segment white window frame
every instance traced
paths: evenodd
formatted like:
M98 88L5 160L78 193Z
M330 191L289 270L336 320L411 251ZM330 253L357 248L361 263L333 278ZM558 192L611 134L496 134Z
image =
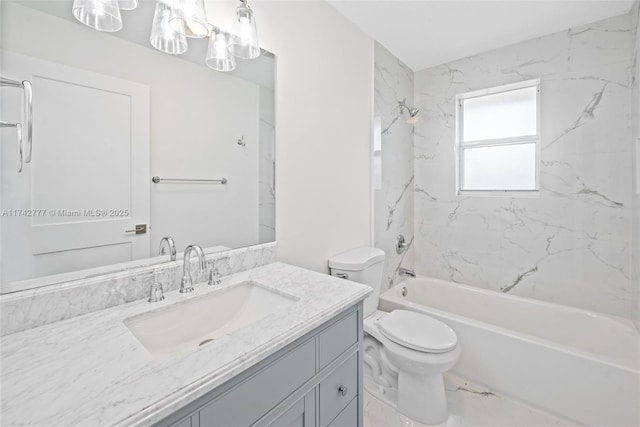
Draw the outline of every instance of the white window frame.
M456 139L455 143L456 175L456 189L458 195L471 196L495 196L518 197L538 197L540 189L540 163L541 153L540 132L541 128L540 111L540 78L478 90L456 95ZM515 90L536 86L536 104L537 112L536 135L530 135L514 137L463 142L463 136L464 115L463 100ZM531 190L466 190L461 188L463 182L464 170L463 152L465 147L489 147L493 146L522 144L535 142L535 188Z

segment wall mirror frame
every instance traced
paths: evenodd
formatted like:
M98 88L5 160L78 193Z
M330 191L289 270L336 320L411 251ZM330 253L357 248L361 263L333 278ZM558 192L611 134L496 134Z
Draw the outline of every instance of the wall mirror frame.
M17 172L21 153L15 128L0 128L0 207L1 215L0 293L8 293L171 261L167 255L158 256L160 240L167 235L175 239L178 257L188 244L198 244L211 253L275 241L275 54L262 50L259 59L237 61L237 68L228 74L205 67L208 39L190 39L187 53L172 56L153 49L149 39L156 1L141 0L136 11L122 11L123 29L115 33L98 32L79 23L71 15L72 0L5 0L0 3L0 75L17 81L30 80L33 90L33 158ZM21 123L26 121L21 90L0 86L0 121Z

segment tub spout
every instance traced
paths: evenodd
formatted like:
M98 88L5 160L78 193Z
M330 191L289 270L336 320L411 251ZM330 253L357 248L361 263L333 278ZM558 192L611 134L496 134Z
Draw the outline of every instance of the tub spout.
M400 267L402 268L399 268L398 272L400 276L413 277L415 278L416 276L415 272L412 270L404 268Z

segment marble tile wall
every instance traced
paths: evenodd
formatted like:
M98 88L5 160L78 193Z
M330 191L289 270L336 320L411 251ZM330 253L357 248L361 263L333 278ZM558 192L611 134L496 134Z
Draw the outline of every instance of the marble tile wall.
M8 294L0 295L0 336L2 336L40 326L141 299L148 298L150 286L157 279L162 285L165 293L179 289L183 270L183 262L179 260L94 277ZM197 259L193 257L191 267L194 283L201 283L207 281L208 273L215 263L222 276L226 276L275 262L275 242L222 252L207 254L207 266L206 271L195 275Z
M415 72L415 101L425 112L425 120L415 127L415 268L420 274L503 292L599 311L630 318L632 310L632 160L631 97L634 30L631 13ZM465 196L456 196L454 149L455 135L455 94L534 78L541 78L541 190L539 196L525 198Z
M631 11L633 25L633 29L635 33L634 57L632 98L633 106L632 115L633 125L633 135L635 155L634 171L635 183L635 191L633 197L633 218L632 222L633 234L633 294L633 319L637 329L640 330L640 88L640 33L639 29L640 19L640 1L636 1Z
M374 65L375 69L374 82L375 93L374 100L374 115L381 120L382 170L381 188L375 190L374 201L375 245L386 253L386 262L383 285L383 289L392 286L398 279L398 270L400 266L413 269L413 187L414 183L413 158L413 125L406 122L398 107L398 102L406 98L406 103L413 106L413 71L400 61L380 44L375 43L374 54ZM396 236L403 234L409 245L405 253L397 254L395 247Z

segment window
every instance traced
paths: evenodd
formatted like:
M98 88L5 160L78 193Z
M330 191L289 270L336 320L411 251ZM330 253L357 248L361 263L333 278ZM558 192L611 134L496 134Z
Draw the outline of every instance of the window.
M527 81L463 94L456 96L457 139L456 144L459 193L470 192L508 192L519 191L534 192L538 190L539 174L538 160L539 154L539 79Z

